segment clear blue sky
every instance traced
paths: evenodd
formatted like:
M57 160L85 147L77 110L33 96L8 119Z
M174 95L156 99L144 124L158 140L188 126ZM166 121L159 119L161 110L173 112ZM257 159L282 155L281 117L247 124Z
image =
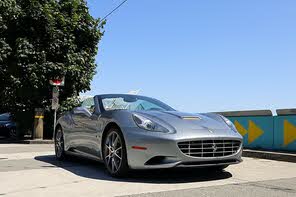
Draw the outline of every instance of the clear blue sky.
M141 89L141 94L157 98L182 111L195 112L258 109L271 109L296 107L296 10L296 0L290 0L191 0L129 0L122 7L109 18L105 27L105 34L99 46L99 53L97 57L98 73L94 78L92 84L92 90L86 94L117 93L125 93L130 90ZM119 4L122 0L88 0L91 13L94 17L102 17Z

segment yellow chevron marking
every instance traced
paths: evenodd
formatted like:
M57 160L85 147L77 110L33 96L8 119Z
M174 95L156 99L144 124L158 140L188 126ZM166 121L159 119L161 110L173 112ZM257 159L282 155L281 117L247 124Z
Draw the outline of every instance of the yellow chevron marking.
M234 123L234 124L239 133L243 136L245 136L248 132L236 119Z
M259 137L264 133L262 129L256 125L253 121L249 120L248 138L248 142L249 144L251 143Z
M286 146L291 143L295 140L296 140L296 127L291 123L287 120L284 120L284 146Z

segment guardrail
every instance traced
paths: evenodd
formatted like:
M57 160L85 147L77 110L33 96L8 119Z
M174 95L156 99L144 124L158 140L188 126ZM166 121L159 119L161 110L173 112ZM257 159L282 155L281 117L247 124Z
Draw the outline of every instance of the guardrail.
M221 112L216 112L228 118L233 122L237 129L243 137L244 147L249 148L256 149L277 150L292 151L296 151L296 109L280 109L276 111L277 115L273 116L270 110L241 111Z

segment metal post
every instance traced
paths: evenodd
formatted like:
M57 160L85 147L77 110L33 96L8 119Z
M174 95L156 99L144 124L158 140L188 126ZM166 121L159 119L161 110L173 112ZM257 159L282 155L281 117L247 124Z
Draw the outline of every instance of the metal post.
M53 133L53 141L55 137L55 131L57 115L58 104L59 90L58 86L55 86L53 89L53 97L52 108L54 111L54 118ZM56 89L56 93L55 91Z
M53 141L55 137L55 130L57 115L57 110L59 107L59 86L64 86L65 80L65 76L61 76L53 79L51 79L49 81L50 85L54 86L53 87L52 96L52 110L54 110L54 117L53 134Z
M54 113L54 119L53 132L53 139L55 139L55 131L56 121L56 117L57 111L55 108Z

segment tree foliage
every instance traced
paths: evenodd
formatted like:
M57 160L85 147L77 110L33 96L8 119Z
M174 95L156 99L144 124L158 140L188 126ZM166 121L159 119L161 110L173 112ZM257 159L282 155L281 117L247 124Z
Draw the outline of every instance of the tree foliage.
M7 111L17 112L26 111L31 111L35 108L47 108L50 106L51 92L51 87L48 80L60 76L65 76L65 86L61 88L60 97L61 102L66 103L67 98L75 96L80 92L89 90L90 86L90 82L94 75L96 67L95 60L98 44L103 34L102 27L105 22L100 23L100 19L94 19L90 14L85 0L0 0L0 111Z

